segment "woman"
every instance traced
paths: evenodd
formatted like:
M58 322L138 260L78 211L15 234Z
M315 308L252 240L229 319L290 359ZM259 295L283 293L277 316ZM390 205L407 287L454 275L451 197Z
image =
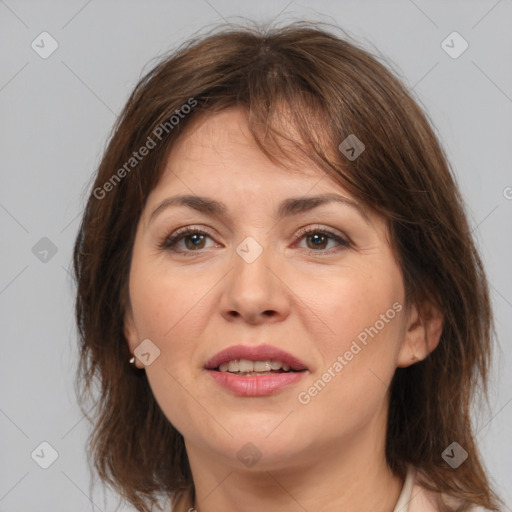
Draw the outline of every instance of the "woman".
M102 385L89 450L99 475L140 511L150 511L160 498L179 511L253 510L452 511L498 510L500 501L490 486L475 443L469 409L476 391L486 391L492 323L485 273L470 234L461 198L443 152L426 117L397 78L365 50L319 25L296 23L280 29L232 28L194 39L157 65L136 87L118 121L95 178L75 246L74 263L77 286L76 316L82 348L78 380L83 405L96 377Z

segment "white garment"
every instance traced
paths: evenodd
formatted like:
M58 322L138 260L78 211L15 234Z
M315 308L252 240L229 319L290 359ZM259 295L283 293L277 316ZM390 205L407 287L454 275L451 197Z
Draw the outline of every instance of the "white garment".
M400 495L393 511L394 512L409 512L409 504L411 500L412 492L414 484L416 477L416 471L414 467L409 467L403 487Z

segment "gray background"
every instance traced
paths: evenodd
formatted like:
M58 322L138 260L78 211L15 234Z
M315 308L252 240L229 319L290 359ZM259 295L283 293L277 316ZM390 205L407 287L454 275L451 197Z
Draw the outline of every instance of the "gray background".
M73 290L69 274L72 246L90 181L114 121L139 77L155 63L154 59L204 27L224 20L237 22L239 16L260 20L316 19L339 24L370 50L380 52L413 90L428 111L457 176L489 276L500 344L496 351L491 386L491 410L475 415L479 432L477 438L494 483L512 511L512 446L509 435L512 424L512 319L511 225L512 211L512 101L512 0L446 1L409 0L383 1L272 1L192 0L186 2L38 1L0 0L0 84L1 154L0 221L1 225L0 308L2 341L0 383L0 512L114 510L115 496L96 485L92 494L85 454L87 427L76 404L73 383L77 354L73 315ZM48 469L42 469L30 456L43 440L53 445L59 457ZM470 47L455 60L440 45L453 30L459 32ZM43 30L49 32L60 46L45 60L30 46ZM47 237L57 249L56 254L39 252L49 248Z

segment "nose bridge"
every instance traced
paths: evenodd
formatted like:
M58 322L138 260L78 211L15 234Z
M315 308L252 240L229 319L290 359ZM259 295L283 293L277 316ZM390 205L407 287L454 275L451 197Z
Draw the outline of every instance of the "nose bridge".
M260 243L253 236L248 236L236 247L233 256L233 268L229 275L227 285L224 290L221 302L222 312L230 317L240 316L251 322L270 316L279 316L286 315L288 310L287 300L280 281L276 277L271 269L277 266L278 255L268 247L268 243Z
M234 268L232 274L232 279L239 288L238 292L248 296L257 294L261 294L270 292L272 287L270 272L269 268L272 264L273 259L269 247L268 241L263 241L260 235L261 244L252 236L248 236L235 248L234 261Z

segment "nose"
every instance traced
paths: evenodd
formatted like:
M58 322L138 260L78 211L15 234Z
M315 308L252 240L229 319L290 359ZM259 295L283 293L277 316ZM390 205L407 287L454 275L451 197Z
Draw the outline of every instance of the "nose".
M221 314L228 321L239 321L254 324L283 321L290 313L290 293L280 274L277 256L269 249L265 249L254 261L248 262L235 251L233 258L233 267L224 280L224 287L220 301Z

